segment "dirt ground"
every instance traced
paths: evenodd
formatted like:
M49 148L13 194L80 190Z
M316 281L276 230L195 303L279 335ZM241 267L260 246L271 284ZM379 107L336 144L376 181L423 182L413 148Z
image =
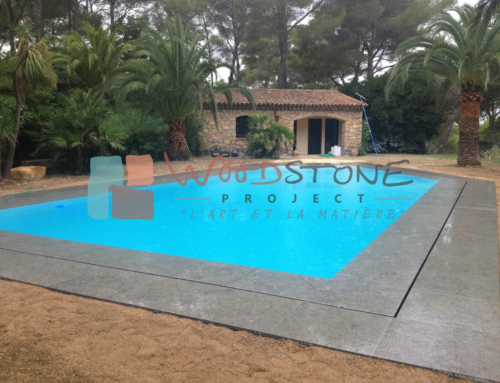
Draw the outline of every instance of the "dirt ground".
M321 348L304 346L292 341L272 339L164 314L155 314L148 311L54 292L42 288L14 282L0 280L0 382L216 382L326 382L457 382L461 380L427 370ZM422 156L384 156L379 161L373 156L362 157L356 160L383 164L408 158L410 162L406 167L440 173L492 180L497 181L497 197L499 201L500 164L485 162L481 168L457 168L453 159L440 159ZM27 182L11 182L0 184L0 195L39 189L51 189L85 184L88 176L68 177L54 176L43 180ZM194 169L205 169L211 159L196 159ZM158 162L155 166L155 174L169 174L166 165ZM187 162L174 164L175 171L184 170ZM319 161L317 157L300 158L305 162ZM256 161L239 159L237 163Z
M320 348L303 346L295 342L261 337L242 331L238 331L177 317L54 292L41 288L14 282L0 281L0 382L211 382L396 382L454 382L459 380L426 370Z

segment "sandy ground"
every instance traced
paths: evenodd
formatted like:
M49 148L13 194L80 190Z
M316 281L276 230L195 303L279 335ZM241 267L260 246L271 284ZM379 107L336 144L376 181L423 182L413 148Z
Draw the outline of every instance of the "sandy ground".
M272 339L177 317L54 292L41 288L14 282L0 281L0 382L257 382L450 382L460 381L450 377L429 371L316 347L303 346L291 341Z
M251 382L326 382L456 382L460 380L430 371L317 347L307 347L291 341L272 339L164 314L155 314L148 311L54 292L42 288L14 282L0 280L0 382ZM383 163L405 159L411 160L407 167L434 172L493 180L500 186L500 165L487 162L480 168L457 168L453 159L448 160L413 156L391 156L378 160L373 156L360 157L357 161ZM0 184L0 195L38 189L51 189L85 184L89 177L64 177L58 176L31 182L11 182ZM211 159L196 159L194 169L205 169ZM155 166L155 174L169 174L166 165L158 162ZM175 163L176 171L184 170L186 163ZM319 158L300 158L305 162L317 161ZM237 163L256 161L239 159Z

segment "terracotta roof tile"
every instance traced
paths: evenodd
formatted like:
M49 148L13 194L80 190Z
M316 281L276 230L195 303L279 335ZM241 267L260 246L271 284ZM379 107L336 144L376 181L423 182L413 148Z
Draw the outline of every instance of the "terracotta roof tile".
M288 110L361 110L361 102L354 98L350 97L335 90L318 90L288 89L284 90L278 89L251 89L257 108L261 110L285 109ZM249 109L250 105L245 97L237 91L233 91L233 103L231 108L223 94L217 94L218 107L222 109Z

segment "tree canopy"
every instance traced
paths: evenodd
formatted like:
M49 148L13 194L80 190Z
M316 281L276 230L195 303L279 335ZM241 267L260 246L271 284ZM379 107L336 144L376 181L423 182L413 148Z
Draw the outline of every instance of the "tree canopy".
M489 28L472 28L476 10L470 6L465 6L441 13L430 25L422 36L417 36L409 39L400 44L397 53L403 56L391 72L387 88L387 93L389 97L397 87L405 83L413 73L426 72L435 76L441 84L441 98L444 98L452 87L459 87L461 91L460 98L461 103L460 136L458 159L459 165L480 165L479 136L479 119L481 111L480 104L489 85L498 81L500 77L500 20L495 21Z
M418 153L443 151L456 123L460 125L459 165L480 164L480 148L485 149L500 142L500 39L500 0L481 0L476 8L468 6L453 9L454 0L97 0L69 0L62 2L51 0L7 0L0 3L0 91L3 114L12 109L12 116L3 119L0 135L0 171L31 155L58 155L83 172L89 155L99 152L120 154L120 144L135 153L150 153L156 157L165 149L174 158L183 158L202 150L204 118L202 112L207 107L217 116L217 96L232 100L232 91L241 92L251 99L248 88L337 89L353 96L355 91L368 98L368 108L375 137L381 150ZM80 102L83 115L99 104L105 112L89 129L68 118ZM275 148L288 140L274 124L275 129ZM488 118L488 128L479 134L479 117ZM145 129L131 128L132 121L144 121ZM61 138L65 140L66 146L52 146ZM128 126L122 133L114 128L118 125ZM148 139L139 131L148 132Z

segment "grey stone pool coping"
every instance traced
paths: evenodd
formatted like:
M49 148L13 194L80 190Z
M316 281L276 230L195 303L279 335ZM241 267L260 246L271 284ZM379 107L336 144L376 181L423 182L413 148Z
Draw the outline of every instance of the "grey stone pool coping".
M46 287L55 290L192 318L266 335L287 338L302 342L427 368L480 381L500 381L500 329L497 220L495 184L491 182L400 168L404 174L434 179L440 181L331 280L201 260L0 231L0 277ZM0 198L0 209L84 196L88 190L83 186L4 196ZM175 182L172 175L155 177L155 184ZM376 165L355 163L351 166L372 167ZM196 171L198 178L206 171ZM219 174L216 168L210 176Z

